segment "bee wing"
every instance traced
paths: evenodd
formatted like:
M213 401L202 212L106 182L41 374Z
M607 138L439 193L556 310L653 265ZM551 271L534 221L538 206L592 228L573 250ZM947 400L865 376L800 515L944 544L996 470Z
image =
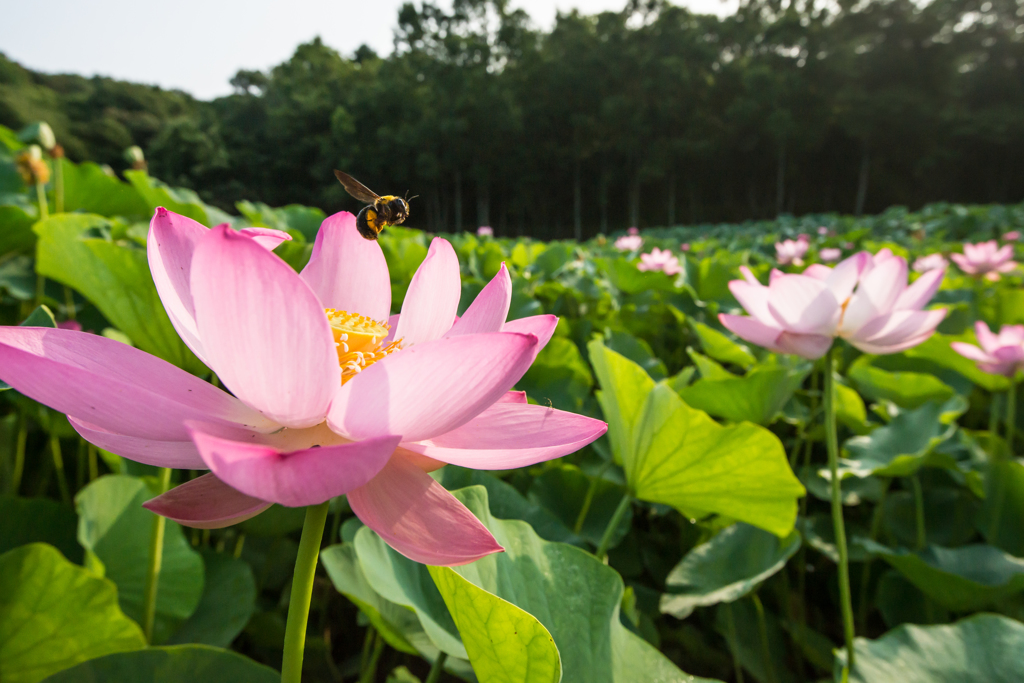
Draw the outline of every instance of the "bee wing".
M351 196L364 203L371 204L378 200L379 196L377 195L357 180L348 174L335 169L334 174L346 190Z

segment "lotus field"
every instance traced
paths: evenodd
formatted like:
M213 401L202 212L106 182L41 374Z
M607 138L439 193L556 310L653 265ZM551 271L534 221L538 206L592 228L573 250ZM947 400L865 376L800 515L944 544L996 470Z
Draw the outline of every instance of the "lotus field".
M239 201L233 216L136 169L119 178L92 163L76 164L0 127L0 629L0 680L9 683L205 681L260 683L303 681L541 683L733 681L981 682L1024 680L1024 461L1018 460L1018 379L1024 368L1024 284L1018 263L1024 206L935 205L859 218L825 215L743 224L623 230L583 243L515 239L491 229L435 236L416 229L416 216L370 241L360 236L351 213Z

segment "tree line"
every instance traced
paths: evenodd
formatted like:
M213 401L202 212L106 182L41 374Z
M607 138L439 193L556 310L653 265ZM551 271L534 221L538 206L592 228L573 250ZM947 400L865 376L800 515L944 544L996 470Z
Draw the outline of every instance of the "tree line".
M72 158L90 158L120 168L123 147L142 145L152 173L170 183L196 189L208 201L229 209L239 199L318 205L328 210L357 207L332 177L334 167L347 171L381 194L413 194L411 225L436 230L460 230L491 224L497 234L582 238L623 228L769 217L781 213L874 212L896 203L915 207L931 201L1016 202L1024 198L1024 7L1015 0L745 0L736 13L723 18L696 14L661 0L632 0L619 12L560 14L549 32L533 28L527 15L504 0L455 0L450 10L430 2L406 3L399 11L392 55L381 57L365 46L345 57L315 38L269 71L239 71L231 81L234 93L205 103L179 92L98 78L37 74L0 59L0 123L14 127L38 119L48 119Z

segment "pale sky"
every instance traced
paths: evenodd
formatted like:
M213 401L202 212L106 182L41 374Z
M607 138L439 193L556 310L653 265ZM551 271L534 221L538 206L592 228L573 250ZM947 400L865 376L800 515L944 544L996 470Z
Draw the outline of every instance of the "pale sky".
M178 0L174 3L131 0L26 0L5 4L0 32L0 52L29 68L49 73L96 74L187 91L204 100L230 93L229 79L240 69L265 69L288 59L297 45L319 35L324 42L347 56L364 42L383 55L391 52L393 30L402 0ZM587 14L624 8L627 0L513 0L512 6L526 9L538 27L549 28L554 22L556 11L566 12L574 7ZM675 0L695 12L725 15L735 10L737 0Z

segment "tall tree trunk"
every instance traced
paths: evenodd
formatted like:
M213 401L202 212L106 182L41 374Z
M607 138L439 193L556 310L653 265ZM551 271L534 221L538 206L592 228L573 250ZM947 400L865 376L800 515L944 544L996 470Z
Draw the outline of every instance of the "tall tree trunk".
M486 180L478 179L477 186L477 226L490 226L489 212L490 204L489 188Z
M687 183L689 199L689 220L691 224L697 224L699 215L698 198L695 181L691 176Z
M455 232L462 232L462 194L461 171L456 169L454 179L454 226Z
M671 227L675 225L676 201L676 177L674 173L671 173L668 178L667 199L668 204L667 211L667 227Z
M581 193L581 177L580 160L576 158L574 169L574 185L573 189L574 195L573 220L574 232L574 238L577 242L582 241L582 219L581 214L582 210Z
M776 202L776 215L780 214L784 212L785 189L786 148L785 141L780 143L777 164Z
M866 141L862 148L862 155L858 181L858 186L855 207L855 215L860 215L863 213L868 186L870 163L870 153Z
M629 197L629 208L630 226L639 228L640 214L640 180L639 171L635 171L633 176L630 188Z

